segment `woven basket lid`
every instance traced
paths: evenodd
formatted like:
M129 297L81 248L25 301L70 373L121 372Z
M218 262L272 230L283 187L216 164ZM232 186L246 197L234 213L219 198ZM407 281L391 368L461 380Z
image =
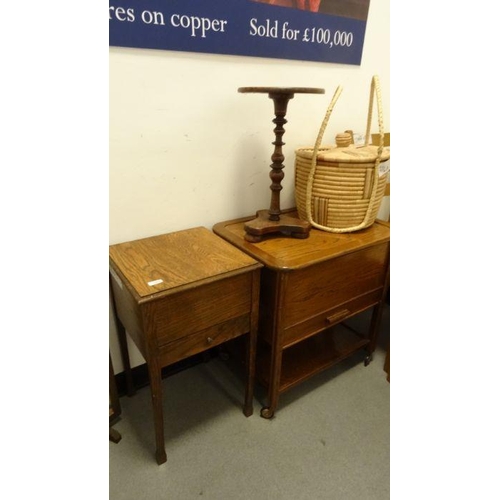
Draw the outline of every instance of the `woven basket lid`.
M320 148L317 157L317 161L336 163L375 163L378 152L378 146L371 145L365 146L356 146L352 144L346 147L342 147ZM312 159L314 148L304 148L296 150L296 154L301 157L307 159ZM381 159L382 163L390 158L390 150L387 148L383 148Z
M323 146L318 149L317 161L337 163L375 163L378 155L378 145L367 145L357 146L352 143L352 136L348 133L339 133L336 137L336 146ZM315 148L302 148L296 151L296 154L302 158L311 159ZM383 148L380 162L388 160L390 156L389 148Z

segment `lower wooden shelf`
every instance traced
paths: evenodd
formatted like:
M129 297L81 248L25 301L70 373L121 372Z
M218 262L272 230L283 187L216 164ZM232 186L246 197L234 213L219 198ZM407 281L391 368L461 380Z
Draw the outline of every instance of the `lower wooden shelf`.
M282 355L282 362L279 392L282 393L318 373L349 357L355 352L364 348L369 344L369 339L359 333L340 325L336 325L316 335L283 350ZM266 342L261 342L258 347L257 366L257 377L260 383L266 387L269 387L269 378L271 358L271 348Z

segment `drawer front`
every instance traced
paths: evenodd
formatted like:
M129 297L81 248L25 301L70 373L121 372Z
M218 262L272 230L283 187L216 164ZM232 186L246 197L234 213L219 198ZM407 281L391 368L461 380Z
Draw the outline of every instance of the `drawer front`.
M162 346L160 349L160 358L161 366L166 366L211 348L231 339L235 338L250 331L250 314L231 320L219 325L214 326Z
M357 297L383 288L385 279L389 247L388 242L376 246L367 248L347 255L306 268L291 272L289 276L284 299L283 314L283 327L288 328L331 309L339 305L350 301Z
M287 347L317 333L377 304L381 300L382 290L378 290L359 297L353 300L323 312L298 324L285 329L283 339L283 346Z
M176 294L166 296L143 304L144 319L148 326L146 330L152 332L157 341L157 345L160 346L238 317L250 313L251 309L252 289L252 272L210 283Z

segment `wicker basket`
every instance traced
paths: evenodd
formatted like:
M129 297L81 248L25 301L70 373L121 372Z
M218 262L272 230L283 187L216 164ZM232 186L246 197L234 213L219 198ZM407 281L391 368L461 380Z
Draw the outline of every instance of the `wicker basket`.
M371 83L368 115L364 146L356 147L352 140L352 134L348 133L338 134L336 138L336 147L321 145L324 133L334 106L343 88L338 87L332 99L320 129L314 148L301 148L296 151L295 172L295 196L299 217L310 222L314 228L337 233L352 232L369 227L374 223L383 198L388 172L381 163L389 159L389 151L384 148L384 138L382 112L378 77L374 76ZM374 93L376 93L380 139L378 146L368 145L370 135Z

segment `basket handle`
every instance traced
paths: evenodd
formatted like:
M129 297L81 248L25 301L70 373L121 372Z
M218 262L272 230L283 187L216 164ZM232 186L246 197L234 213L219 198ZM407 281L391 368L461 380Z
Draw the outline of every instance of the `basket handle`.
M364 145L366 146L369 144L369 140L371 132L371 125L374 93L376 94L377 102L378 118L379 132L380 136L380 140L377 152L377 158L376 163L377 167L380 162L382 156L384 143L384 129L381 98L380 85L379 79L377 75L374 75L372 79L370 90L370 97L365 137L365 141Z
M327 109L326 113L321 125L314 147L311 163L310 171L308 177L306 191L306 215L309 223L310 223L315 227L322 229L323 227L313 221L311 204L312 198L312 185L316 168L318 151L321 145L324 133L327 126L334 107L343 90L342 86L338 86Z
M365 146L368 145L369 137L371 129L371 124L374 93L377 99L378 121L380 137L380 142L378 147L374 170L374 183L367 211L364 219L359 225L349 228L333 229L319 224L314 221L312 217L312 187L317 164L317 157L326 127L333 109L342 91L342 87L338 86L325 115L315 144L311 161L311 168L308 177L306 191L306 214L308 222L315 228L330 232L339 233L355 231L364 227L368 218L375 200L378 183L379 166L383 152L384 136L382 110L382 105L380 95L380 87L378 75L374 75L371 82L369 103L366 132L365 137Z

